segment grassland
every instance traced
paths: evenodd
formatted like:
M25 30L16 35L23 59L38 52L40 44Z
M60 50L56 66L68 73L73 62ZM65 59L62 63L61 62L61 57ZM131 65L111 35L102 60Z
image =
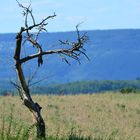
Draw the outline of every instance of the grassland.
M42 113L47 126L47 129L46 129L48 136L56 136L60 138L68 136L73 130L75 134L85 137L91 136L93 139L97 138L101 140L140 140L140 94L129 94L125 95L118 93L107 93L105 94L79 95L71 96L51 96L39 95L33 96L34 100L40 103L43 108ZM0 97L0 125L2 130L3 119L8 123L8 117L11 113L11 108L13 115L13 119L16 124L25 126L32 125L32 118L29 111L22 104L19 97ZM33 129L32 136L34 132Z

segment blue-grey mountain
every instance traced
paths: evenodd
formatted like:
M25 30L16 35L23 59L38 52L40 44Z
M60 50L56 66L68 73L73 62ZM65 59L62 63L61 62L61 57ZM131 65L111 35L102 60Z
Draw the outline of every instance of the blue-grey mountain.
M27 78L31 77L34 72L38 72L37 73L33 82L35 82L44 78L47 77L46 80L39 84L58 83L63 83L76 81L87 80L131 80L135 79L140 76L140 29L121 29L119 30L97 30L87 31L88 37L89 35L89 40L85 47L86 49L86 54L89 56L90 60L89 62L83 55L81 58L81 64L72 60L73 59L68 59L71 64L70 66L65 63L59 55L45 56L44 59L44 64L38 71L36 61L32 61L26 64L25 64L24 68L26 73ZM0 85L3 87L7 87L7 84L3 84L11 80L16 79L14 67L13 55L15 47L15 38L16 34L8 33L10 34L0 34ZM44 50L54 49L59 48L65 46L60 46L58 40L67 40L73 41L76 37L76 32L58 32L54 33L47 33L49 34L42 33L38 41L44 46ZM37 50L28 44L23 50L23 56L37 51ZM84 31L80 32L83 33Z

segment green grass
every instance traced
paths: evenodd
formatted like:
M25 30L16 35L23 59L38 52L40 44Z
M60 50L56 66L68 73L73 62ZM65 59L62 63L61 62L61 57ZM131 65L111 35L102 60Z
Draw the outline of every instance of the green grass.
M70 96L45 96L41 95L33 97L36 101L40 103L43 108L42 112L45 122L47 126L46 130L47 134L47 140L108 140L140 140L140 94L129 94L125 95L118 93L111 94L110 92L105 94L82 95ZM32 117L29 112L26 108L20 101L20 97L0 97L0 140L7 139L7 140L18 139L35 139L35 129L32 125Z

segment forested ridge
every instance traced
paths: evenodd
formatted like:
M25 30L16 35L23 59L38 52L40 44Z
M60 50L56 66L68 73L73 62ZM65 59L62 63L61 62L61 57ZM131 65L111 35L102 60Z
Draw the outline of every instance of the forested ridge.
M55 84L41 85L41 84L31 87L32 91L32 94L53 94L58 95L75 94L91 94L103 92L107 92L109 91L126 93L135 92L139 92L140 90L140 81L139 79L137 80L104 80L86 81L80 81L68 83L60 84ZM9 89L5 90L1 88L0 90L0 94L3 95L4 95L8 93L16 95L15 89L11 87L11 89Z
M52 84L47 86L43 86L41 87L37 86L33 88L33 93L40 94L73 94L79 94L83 93L87 94L92 93L96 93L110 91L118 91L123 92L123 89L126 93L130 92L134 92L139 91L140 87L140 81L138 80L132 80L128 81L124 80L118 80L114 81L110 80L99 80L101 81L95 80L97 81L79 81L70 83L62 84Z

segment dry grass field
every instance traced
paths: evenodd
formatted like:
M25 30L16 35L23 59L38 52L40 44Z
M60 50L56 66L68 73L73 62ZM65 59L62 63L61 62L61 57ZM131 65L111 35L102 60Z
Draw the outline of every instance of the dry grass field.
M128 94L124 95L119 93L107 93L103 94L81 95L69 96L71 95L65 96L53 96L37 95L33 97L43 107L42 112L47 126L47 130L48 135L57 135L61 137L67 136L72 130L76 133L85 136L92 136L93 138L98 137L102 138L104 140L108 140L109 138L115 140L140 140L140 94ZM20 124L28 125L32 125L32 118L30 112L22 104L19 97L0 97L0 125L1 127L3 115L5 119L10 115L11 109L13 107L13 119Z

